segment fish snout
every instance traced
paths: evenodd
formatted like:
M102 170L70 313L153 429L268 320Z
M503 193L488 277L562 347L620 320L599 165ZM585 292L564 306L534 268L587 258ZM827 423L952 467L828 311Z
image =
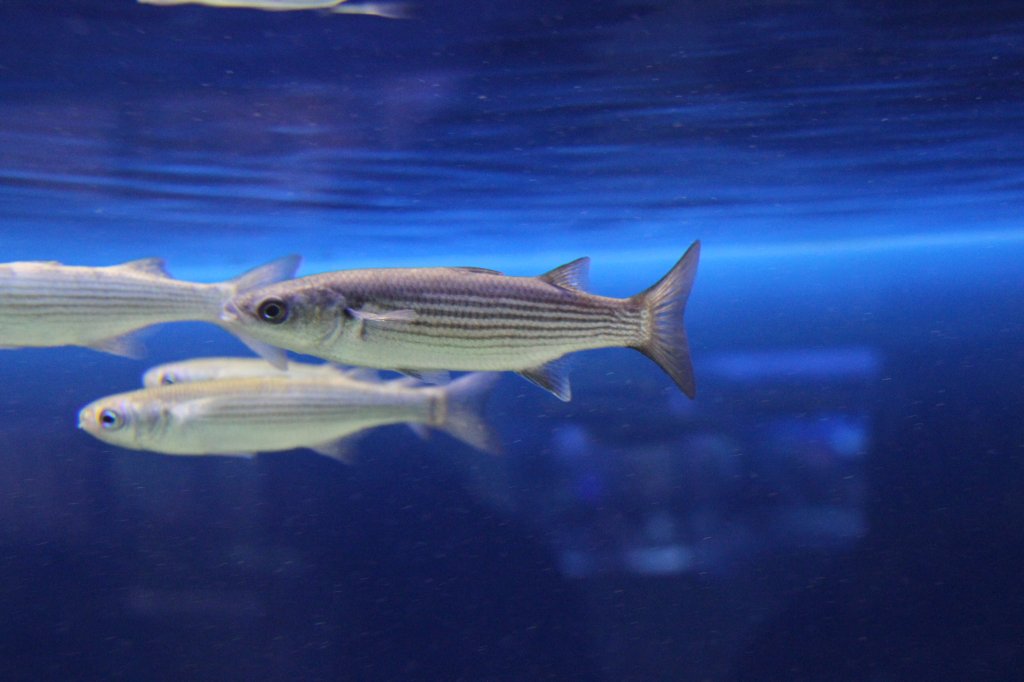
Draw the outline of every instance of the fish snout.
M97 423L94 412L91 408L87 407L79 411L78 418L78 428L90 432L95 431Z

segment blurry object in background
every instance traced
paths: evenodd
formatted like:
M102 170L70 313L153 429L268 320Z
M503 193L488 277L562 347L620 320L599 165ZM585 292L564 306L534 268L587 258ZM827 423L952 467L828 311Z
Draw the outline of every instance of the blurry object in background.
M376 372L362 368L348 370L331 363L309 363L289 361L287 368L280 369L260 358L219 357L205 357L161 364L146 371L143 376L143 387L149 387L230 378L246 378L267 377L315 379L330 379L347 378L359 381L371 381L376 378Z
M696 240L666 274L653 285L628 299L599 296L586 292L590 258L580 258L535 277L509 276L494 270L474 267L376 268L328 272L242 294L225 305L222 321L243 338L251 337L274 346L347 364L408 372L440 370L469 371L513 371L564 401L571 400L571 387L563 357L582 350L630 347L650 358L691 398L695 397L695 383L683 315L697 274L701 244Z
M194 4L220 8L243 9L253 9L271 11L323 10L331 13L342 14L357 14L396 19L404 19L410 16L412 4L403 2L383 2L349 3L345 0L137 0L141 4L165 6Z
M68 266L54 261L15 262L0 265L0 348L80 346L127 357L140 357L144 351L131 334L146 327L167 322L200 321L218 324L225 301L250 289L293 277L300 261L299 256L288 256L253 269L228 282L210 284L194 283L171 278L162 259L149 258L107 267ZM254 341L253 349L274 356L274 351Z
M257 378L225 379L159 386L101 398L81 409L78 426L100 440L125 448L179 455L239 455L307 448L336 459L347 461L350 457L345 439L370 427L399 423L421 424L435 427L480 450L494 452L500 448L483 419L483 405L498 377L492 374L469 374L444 387L408 387L403 380L384 383L364 382L341 376L322 379Z
M577 414L572 422L555 428L523 485L536 497L520 499L520 509L547 529L566 575L581 578L607 573L728 575L755 558L771 554L844 548L865 534L863 462L871 445L873 398L883 363L875 350L867 348L832 348L727 353L707 358L707 396L685 415L656 405L672 398L642 382L630 387L633 403L648 406L634 428L608 429L605 413Z

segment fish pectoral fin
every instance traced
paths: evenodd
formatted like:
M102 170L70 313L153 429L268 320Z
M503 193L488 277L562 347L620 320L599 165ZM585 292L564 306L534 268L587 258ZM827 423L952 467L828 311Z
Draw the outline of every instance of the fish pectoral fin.
M286 352L279 348L269 345L231 327L227 327L228 331L234 334L245 346L279 370L286 370L288 365L288 360Z
M568 375L568 364L563 357L542 365L517 372L519 375L553 394L561 400L567 402L571 400L571 388Z
M582 257L551 270L539 276L540 279L560 288L572 291L586 291L588 285L590 261L589 257Z
M355 452L353 445L355 438L348 436L317 445L309 446L309 449L319 454L330 458L347 465L353 465L355 457Z
M357 320L368 323L406 322L415 319L416 315L415 311L408 309L393 310L379 313L363 309L346 308L347 314Z
M127 334L100 340L87 344L87 347L98 351L132 359L139 359L145 356L146 352L145 346L141 339L141 332L132 332Z
M414 369L403 368L394 370L409 377L427 384L440 385L446 384L450 382L450 372L443 370L420 370Z
M166 271L166 262L161 258L146 258L123 263L113 267L117 269L164 278L170 278L170 274Z

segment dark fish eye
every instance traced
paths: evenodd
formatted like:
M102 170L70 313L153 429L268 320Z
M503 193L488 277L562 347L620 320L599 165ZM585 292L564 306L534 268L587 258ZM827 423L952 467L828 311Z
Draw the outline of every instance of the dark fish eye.
M176 383L177 380L173 374L167 373L162 376L160 383L164 385L170 385Z
M101 411L98 420L101 427L105 430L119 430L124 424L124 419L119 413L114 410L108 408Z
M281 324L287 319L289 311L286 303L279 299L272 298L262 302L257 309L257 314L260 319L271 324Z

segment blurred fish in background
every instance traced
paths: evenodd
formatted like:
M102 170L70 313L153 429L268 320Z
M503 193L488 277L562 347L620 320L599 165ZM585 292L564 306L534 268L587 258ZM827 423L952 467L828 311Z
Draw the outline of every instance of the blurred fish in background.
M410 16L412 5L404 2L383 2L349 3L345 0L137 0L141 4L165 6L194 4L220 8L241 9L254 9L268 11L286 11L321 10L336 14L356 14L394 19L404 19Z
M200 321L218 324L222 305L232 297L251 289L294 276L300 261L299 256L288 256L254 269L230 281L208 284L189 282L171 278L162 259L150 258L107 267L68 266L54 261L17 262L0 265L0 348L80 346L127 357L140 357L144 350L132 333L155 324L180 321Z

